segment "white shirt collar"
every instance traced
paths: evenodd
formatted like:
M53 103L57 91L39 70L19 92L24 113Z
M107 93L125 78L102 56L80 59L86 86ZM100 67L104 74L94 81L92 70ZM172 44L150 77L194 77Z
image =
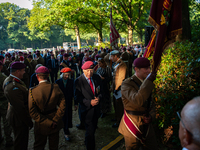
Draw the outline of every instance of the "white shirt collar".
M188 150L188 149L183 147L183 149L181 150Z
M47 80L43 80L38 83L48 82L47 81Z
M22 80L12 74L9 75L12 76L14 78L18 79L20 81Z
M143 83L144 80L140 79L135 73L135 76Z

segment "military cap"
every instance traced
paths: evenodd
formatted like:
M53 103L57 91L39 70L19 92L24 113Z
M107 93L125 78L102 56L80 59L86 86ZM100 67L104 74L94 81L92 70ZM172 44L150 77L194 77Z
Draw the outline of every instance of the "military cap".
M92 61L92 58L88 57L88 59L87 57L85 61Z
M100 55L96 54L98 55L95 55L95 59L97 59L97 61L99 57L100 59Z
M64 52L66 50L62 49L61 48L61 52Z
M145 68L150 66L150 62L147 58L143 57L138 57L140 58L136 58L133 63L134 66L138 68Z
M67 57L68 57L70 56L66 53L62 56Z
M37 73L35 74L41 74L39 73L44 74L49 74L49 69L48 68L44 66L41 66L37 68L35 72Z
M121 48L124 50L126 50L126 47Z
M81 68L84 70L89 69L93 69L94 67L94 63L91 61L86 61L82 66Z
M14 62L13 62L10 67L10 68L15 69L22 69L26 67L26 65L25 64L18 61Z
M71 69L66 67L60 70L62 71L59 71L63 73L67 73L71 72Z
M48 52L51 53L52 53L52 51Z
M22 54L27 55L27 53L25 52Z
M96 49L95 47L94 51L98 51L97 47Z
M51 54L51 56L54 56L54 54Z
M110 55L114 55L119 54L119 51L118 50L114 50L110 52Z
M40 56L40 52L36 52L36 55L39 56Z

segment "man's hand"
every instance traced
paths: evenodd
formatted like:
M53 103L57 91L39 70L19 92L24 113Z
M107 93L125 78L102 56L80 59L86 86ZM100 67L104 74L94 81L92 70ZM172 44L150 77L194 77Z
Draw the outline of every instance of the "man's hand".
M91 100L91 105L94 106L99 104L99 98L98 97L94 97L96 98Z
M75 105L74 107L74 111L76 111L78 109L78 105Z
M144 114L143 117L143 121L146 125L147 124L151 123L152 119L151 115L148 115L148 116Z
M149 80L153 82L156 78L157 72L152 72L147 76L147 80Z
M52 129L55 129L57 127L57 123L53 121L52 125L51 126Z

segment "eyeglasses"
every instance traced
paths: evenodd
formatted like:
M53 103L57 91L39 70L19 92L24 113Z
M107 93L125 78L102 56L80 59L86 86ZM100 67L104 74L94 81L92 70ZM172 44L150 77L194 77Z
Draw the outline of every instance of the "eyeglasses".
M183 125L184 128L192 135L192 134L186 127L184 123L181 118L180 114L177 110L177 114L180 120Z

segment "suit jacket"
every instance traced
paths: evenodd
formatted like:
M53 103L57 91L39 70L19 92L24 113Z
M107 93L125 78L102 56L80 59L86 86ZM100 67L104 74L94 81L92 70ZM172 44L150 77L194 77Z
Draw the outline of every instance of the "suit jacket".
M143 84L134 74L132 77L127 79L124 81L123 82L121 86L122 99L124 107L125 110L134 111L145 111L147 107L147 100L150 96L154 87L154 83L148 80L144 80ZM143 120L142 122L143 116L132 115L128 114L131 119L136 125L139 129L141 129L143 124ZM124 115L121 120L120 125L118 131L122 134L126 136L131 137L133 136L127 129L124 123L123 119ZM154 104L152 102L150 114L154 119L156 114L156 113ZM140 85L140 87L137 86Z
M115 64L114 69L115 67L113 74L113 90L119 90L120 87L123 81L126 77L127 67L125 63L121 60L119 59Z
M20 126L24 124L30 127L32 124L31 118L28 111L28 90L25 85L22 81L16 80L12 76L8 76L3 83L4 93L6 97L10 103L10 106L8 110L6 118L7 118L9 124L13 126Z
M39 57L37 60L37 64L39 64L46 65L43 63L45 63L43 58L40 56Z
M55 70L53 71L58 71L59 67L58 60L57 59L53 59L55 60L55 69L52 65L52 60L50 60L52 59L48 60L48 66L47 64L48 69Z
M101 83L101 79L98 75L94 74L93 73L92 79L94 83L95 87L95 95L93 94L92 90L85 77L83 73L82 75L78 77L75 81L75 94L74 99L76 104L79 103L81 108L80 107L81 112L89 111L92 115L93 114L96 112L97 116L100 112L100 105L92 106L90 101L96 97L94 96L99 97L101 101L102 95L101 88L99 92L97 89L100 88Z
M64 96L62 92L57 84L54 84L54 87L52 91L52 94L46 108L45 105L50 94L51 86L52 85L48 82L43 82L39 84L39 85L32 89L32 97L31 94L31 88L29 91L29 111L30 115L35 121L35 126L34 128L35 130L39 130L40 133L44 135L48 135L55 132L59 131L62 127L63 126L62 119L63 116L65 111L65 100ZM58 125L56 129L54 129L50 128L54 120L55 123L56 121ZM55 110L57 107L58 105L58 109L56 110ZM43 112L40 111L44 110L43 111ZM45 112L47 113L46 115ZM46 112L51 112L49 113Z

